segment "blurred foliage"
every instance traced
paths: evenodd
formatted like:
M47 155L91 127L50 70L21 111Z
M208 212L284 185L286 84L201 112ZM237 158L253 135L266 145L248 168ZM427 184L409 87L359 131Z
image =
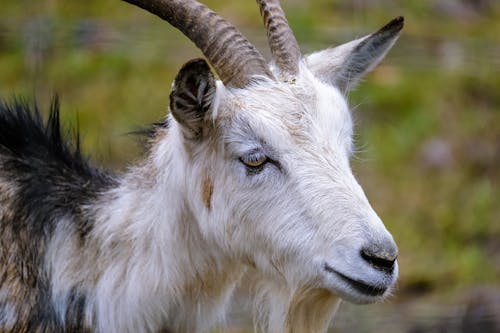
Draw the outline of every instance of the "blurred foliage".
M283 2L286 12L304 53L341 43L374 31L396 15L405 15L406 26L400 39L383 63L349 96L357 126L358 153L353 162L354 169L373 205L399 244L401 275L397 300L435 291L453 293L475 285L500 285L500 38L500 2L492 0L427 0L423 1L359 0L354 1L324 0L307 1L289 0ZM54 92L61 97L65 124L79 124L85 149L97 162L107 166L121 168L141 156L135 139L125 134L163 117L167 109L169 88L177 70L188 59L200 56L200 52L176 30L149 14L119 1L18 0L4 3L0 17L0 97L8 99L15 95L36 98L41 106L47 106ZM233 22L268 56L265 36L256 4L252 1L205 1L214 9Z

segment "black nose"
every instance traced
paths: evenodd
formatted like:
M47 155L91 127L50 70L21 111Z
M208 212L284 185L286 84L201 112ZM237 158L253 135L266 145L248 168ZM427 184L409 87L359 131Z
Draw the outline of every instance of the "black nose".
M386 251L378 249L365 248L361 250L361 257L377 270L383 271L391 274L394 269L394 265L397 258L397 251Z

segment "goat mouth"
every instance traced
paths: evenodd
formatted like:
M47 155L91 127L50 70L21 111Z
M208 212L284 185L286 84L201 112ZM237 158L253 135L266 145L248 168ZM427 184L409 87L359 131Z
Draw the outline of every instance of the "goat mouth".
M388 287L382 287L369 284L359 280L355 280L337 271L325 263L324 268L327 272L332 273L336 275L341 278L341 280L345 282L355 290L360 293L366 295L374 297L383 295L386 291Z

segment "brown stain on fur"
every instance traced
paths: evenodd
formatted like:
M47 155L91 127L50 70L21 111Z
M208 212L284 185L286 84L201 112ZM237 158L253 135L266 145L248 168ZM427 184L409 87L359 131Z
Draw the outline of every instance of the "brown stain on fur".
M207 175L204 176L202 187L202 199L207 209L211 210L211 200L213 192L214 187L213 186L213 182L211 178Z

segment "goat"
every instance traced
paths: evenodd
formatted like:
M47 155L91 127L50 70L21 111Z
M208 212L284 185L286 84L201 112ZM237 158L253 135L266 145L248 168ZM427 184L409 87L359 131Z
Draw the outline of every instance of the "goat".
M78 144L71 145L62 138L57 99L52 105L49 120L45 125L37 109L21 102L0 103L0 332L201 332L223 322L233 291L246 273L255 281L260 326L268 332L325 332L341 299L357 303L373 303L389 296L398 276L397 245L369 203L350 168L353 125L344 95L364 74L378 64L397 39L404 23L400 16L368 36L303 57L278 0L258 0L274 62L268 65L262 55L234 26L196 0L125 0L159 16L180 30L198 46L221 79L216 81L206 61L199 58L186 63L176 76L170 95L170 113L154 129L148 154L142 162L119 175L93 167L81 154Z

